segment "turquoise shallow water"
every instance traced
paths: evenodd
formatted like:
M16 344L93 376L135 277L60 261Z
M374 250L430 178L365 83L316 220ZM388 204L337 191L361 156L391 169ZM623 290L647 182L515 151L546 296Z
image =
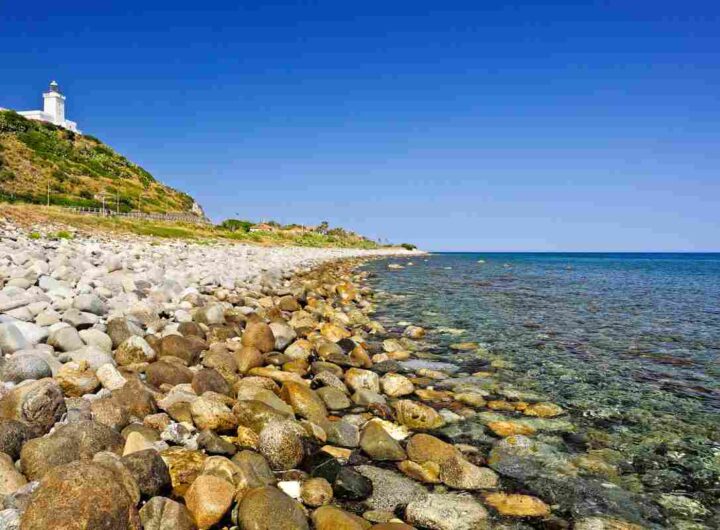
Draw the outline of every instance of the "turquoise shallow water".
M403 319L429 328L429 348L435 359L478 367L494 359L505 362L508 368L497 375L524 389L540 392L569 410L585 448L611 450L616 460L622 457L615 483L655 501L663 494L687 497L701 503L696 512L682 517L712 526L720 521L717 509L720 488L720 254L582 254L487 253L481 254L438 254L410 260L414 263L401 270L387 269L388 260L371 263L365 268L373 273L369 282L384 298L377 317L390 327ZM488 352L473 359L449 350L450 343L477 340Z

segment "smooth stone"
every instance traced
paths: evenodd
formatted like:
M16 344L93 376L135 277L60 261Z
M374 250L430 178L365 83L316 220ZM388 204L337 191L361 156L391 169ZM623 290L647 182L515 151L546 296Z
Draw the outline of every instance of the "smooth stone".
M394 373L387 373L380 380L380 382L383 393L391 397L400 397L412 394L415 389L414 384L406 377L402 375Z
M339 420L327 422L324 426L327 436L327 441L331 444L342 447L347 447L351 448L358 447L360 442L360 432L358 427L342 419Z
M197 440L199 447L205 450L208 454L232 456L238 451L234 444L226 440L209 430L204 430L198 435Z
M195 480L185 494L184 498L188 509L193 516L199 530L206 530L220 521L231 506L235 491L233 484L216 476L206 475L200 475Z
M212 368L203 368L194 374L191 384L194 391L199 395L209 391L215 393L228 395L230 392L230 387L227 382L219 372Z
M326 479L319 477L315 477L304 481L301 486L300 495L302 502L308 506L317 507L328 504L333 499L333 492L331 484Z
M17 383L30 379L38 380L39 379L52 377L52 372L48 363L39 356L31 353L20 353L6 357L0 361L0 379L3 381Z
M498 484L498 476L495 472L488 468L476 466L460 456L454 456L443 461L440 465L440 480L446 485L455 489L474 490L495 488Z
M88 346L94 346L109 354L112 352L112 340L109 335L96 328L90 328L79 331L79 334L84 343Z
M411 501L407 506L405 512L408 522L414 525L432 530L480 530L488 527L488 514L485 508L475 499L467 495L434 493L428 495L422 499Z
M160 494L171 486L171 479L168 468L159 453L154 449L147 449L145 450L137 451L122 457L121 461L130 472L134 478L139 488L142 495L146 497L152 497Z
M65 352L71 352L85 347L85 344L82 340L76 328L69 326L64 326L50 333L47 343L52 346L57 350Z
M300 504L275 487L263 487L250 490L243 498L239 505L237 512L237 524L244 530L309 530L309 526Z
M126 318L115 318L108 321L106 332L111 339L113 348L117 348L122 343L132 336L143 336L143 331L137 324Z
M399 400L393 404L397 415L397 421L411 429L420 430L428 430L441 427L444 423L442 417L433 409L427 406L417 402L409 400Z
M112 363L106 363L98 368L95 374L103 387L103 388L113 391L121 388L128 382L125 378Z
M272 351L275 346L275 338L272 329L268 324L261 322L255 322L247 325L242 336L242 342L243 346L255 347L262 353L266 353Z
M97 295L91 294L79 294L73 301L73 307L82 312L88 312L100 316L104 315L107 310L104 302Z
M159 345L159 358L172 357L180 359L187 365L191 365L195 364L201 349L199 343L194 343L191 338L187 338L181 335L171 334L162 338Z
M343 410L349 408L352 404L350 400L346 394L337 388L329 386L325 386L316 390L317 395L322 399L327 409L335 411L338 410Z
M323 401L315 392L307 386L297 382L288 381L283 384L280 395L283 400L291 406L295 414L302 417L319 424L324 422L328 414L327 410Z
M363 429L360 438L360 445L364 452L374 460L385 461L400 461L406 459L405 451L399 443L387 433L383 427L379 423L369 422Z
M433 436L423 433L419 433L411 437L407 444L406 448L409 459L420 464L430 461L439 465L451 458L460 456L460 452L453 446Z
M0 453L0 496L3 496L12 494L27 484L27 480L22 474L18 472L11 457L5 453Z
M428 493L424 487L403 475L396 472L368 465L363 465L356 468L358 472L371 481L373 490L372 496L365 502L370 509L394 511L399 506L403 506L413 501L424 498Z
M165 497L156 496L152 498L140 509L139 513L142 524L143 530L195 530L196 526L191 514L184 505Z
M282 351L296 339L297 335L294 329L287 324L280 322L271 322L269 325L275 339L274 348L275 350Z
M193 401L190 406L193 421L198 428L202 430L208 429L223 432L227 432L235 430L238 425L238 421L235 415L232 411L225 403L227 398L218 394L211 392L206 392L203 396Z
M349 467L341 467L337 473L332 485L334 496L340 499L353 500L363 500L373 494L373 482L368 478L354 469Z
M259 450L267 460L271 468L275 470L287 470L296 467L302 460L305 454L303 440L305 432L298 423L288 420L282 421L271 421L259 432Z
M525 517L544 517L550 515L550 507L538 498L526 495L499 493L488 493L484 498L484 503L496 509L502 516Z
M277 481L273 472L268 464L267 460L260 454L249 450L243 450L237 454L232 458L232 462L240 468L249 488L254 488L274 485Z
M322 506L314 511L311 517L315 530L363 530L370 527L370 523L359 517L343 510L335 506Z
M181 384L189 383L193 380L194 374L189 368L178 362L166 361L162 359L150 364L145 371L147 383L158 388L164 384L175 386Z
M6 354L31 347L30 343L24 336L18 327L13 322L4 322L0 324L0 351Z
M350 368L345 373L345 384L354 391L365 389L376 393L380 393L380 380L378 375L374 372L368 370L356 368Z

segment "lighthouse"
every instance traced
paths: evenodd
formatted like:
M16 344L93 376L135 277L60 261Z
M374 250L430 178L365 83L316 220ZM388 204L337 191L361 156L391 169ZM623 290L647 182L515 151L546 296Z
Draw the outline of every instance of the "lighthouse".
M76 123L65 118L65 104L66 98L61 92L58 83L52 80L47 91L43 93L43 110L21 111L17 113L29 119L48 122L80 134Z
M57 82L53 80L50 84L47 92L43 93L44 107L44 112L51 118L51 122L57 125L63 125L65 121L65 96L61 93Z

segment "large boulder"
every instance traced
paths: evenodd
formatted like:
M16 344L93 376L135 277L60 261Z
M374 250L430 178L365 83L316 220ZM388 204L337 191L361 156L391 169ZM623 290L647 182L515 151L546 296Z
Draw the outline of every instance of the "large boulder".
M12 389L7 395L0 400L0 418L17 420L27 424L34 436L40 436L48 432L56 422L60 420L66 410L66 406L61 388L55 380L48 378L21 385Z
M39 379L52 377L52 372L48 363L39 356L31 353L19 353L0 360L0 380L8 382L18 383L30 379Z
M108 451L121 455L125 440L119 433L108 427L95 421L87 420L67 424L61 426L48 436L29 440L22 448L20 456L21 467L25 475L32 480L37 480L43 477L52 468L78 460L84 460L91 459L97 452Z
M140 530L140 519L132 498L113 470L95 462L74 462L53 469L42 479L38 488L32 495L27 508L21 518L21 530L34 530L56 528L67 530Z

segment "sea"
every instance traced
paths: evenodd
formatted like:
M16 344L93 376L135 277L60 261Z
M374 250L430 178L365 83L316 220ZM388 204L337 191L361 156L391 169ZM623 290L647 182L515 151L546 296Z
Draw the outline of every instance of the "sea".
M625 493L641 507L617 508L611 500L594 500L588 509L579 499L563 499L564 494L577 497L584 493L547 491L547 485L534 484L520 473L516 487L549 497L574 515L593 512L633 520L652 526L678 528L720 528L720 253L439 253L409 258L374 261L363 267L369 274L368 283L378 294L376 319L398 333L409 323L425 327L429 332L419 354L429 362L449 363L462 373L490 370L498 382L538 395L565 408L571 426L540 434L540 439L575 463L578 457L590 454L595 464L579 468L594 496L593 483ZM459 441L488 443L487 432L479 422L468 422L474 427L447 431ZM452 349L451 344L477 341L478 347L469 351ZM403 268L388 268L393 262Z

